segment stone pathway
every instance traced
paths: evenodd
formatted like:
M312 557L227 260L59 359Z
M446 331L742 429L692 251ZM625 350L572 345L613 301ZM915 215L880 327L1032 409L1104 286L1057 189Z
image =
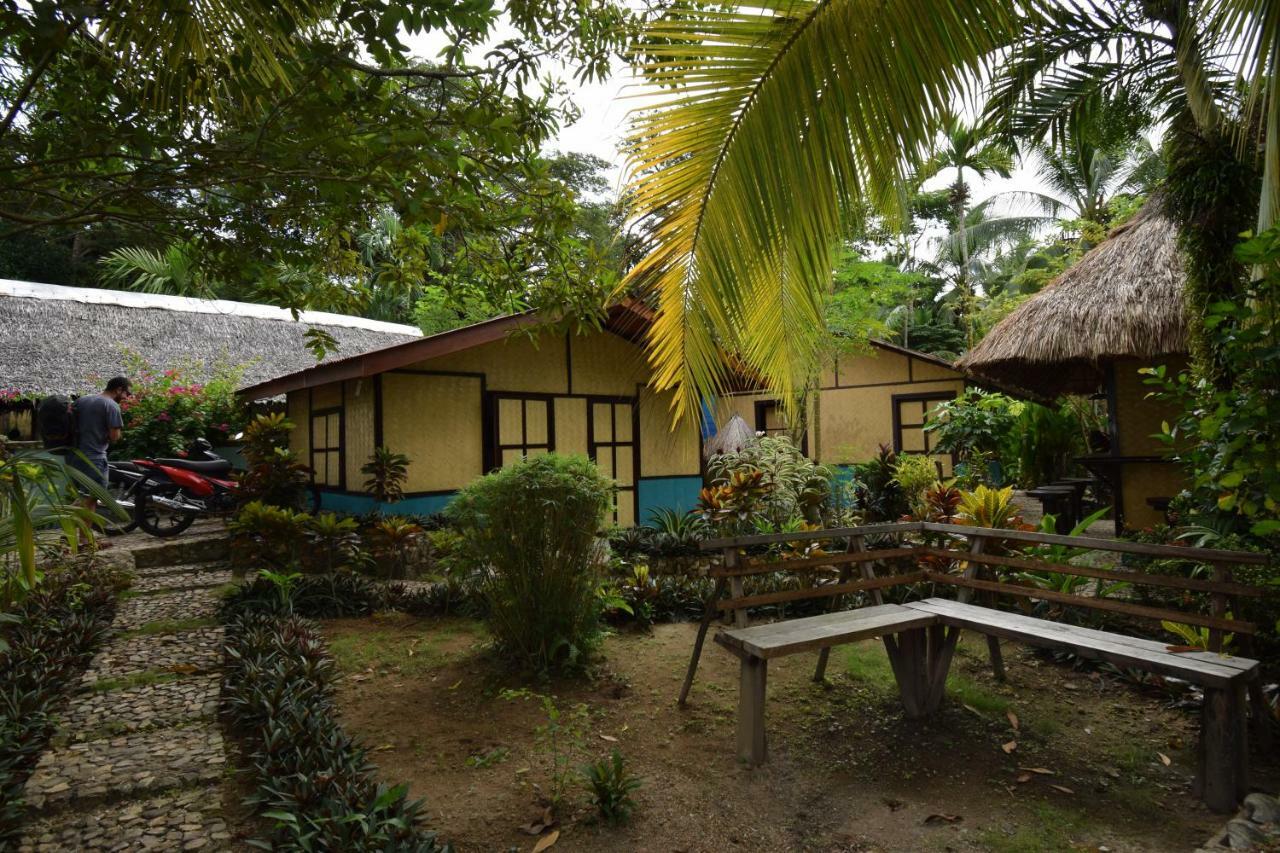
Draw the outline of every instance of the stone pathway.
M223 808L237 796L228 792L228 759L217 716L223 631L216 619L221 588L233 580L225 561L225 542L212 530L190 540L150 544L143 540L122 551L132 559L136 583L119 603L111 637L90 664L76 693L59 715L58 730L27 784L28 820L18 851L240 850Z

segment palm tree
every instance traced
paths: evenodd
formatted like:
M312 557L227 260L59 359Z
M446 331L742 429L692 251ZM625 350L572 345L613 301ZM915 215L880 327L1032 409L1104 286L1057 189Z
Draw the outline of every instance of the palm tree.
M821 340L821 304L830 282L832 255L853 213L866 207L902 214L904 174L919 163L936 127L958 94L976 87L976 71L1003 49L1010 54L991 114L1017 113L1027 129L1064 128L1078 112L1078 89L1097 94L1125 88L1149 94L1152 105L1186 111L1207 128L1220 122L1223 69L1207 59L1240 43L1241 66L1267 114L1268 195L1280 177L1280 113L1273 73L1280 64L1280 12L1265 0L1154 0L1144 3L1053 4L1039 0L887 0L875 4L846 0L763 0L750 6L685 4L649 24L634 48L634 62L658 95L656 105L636 112L629 140L633 217L645 226L644 256L623 283L655 298L660 311L649 341L656 384L678 390L675 414L695 418L700 396L715 393L728 375L726 351L734 351L781 395L795 395Z

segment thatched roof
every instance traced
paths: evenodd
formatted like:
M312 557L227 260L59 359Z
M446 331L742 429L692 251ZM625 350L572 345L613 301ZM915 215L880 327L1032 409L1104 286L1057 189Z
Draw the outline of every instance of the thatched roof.
M1105 363L1118 358L1150 359L1187 352L1188 336L1184 307L1185 269L1177 244L1177 230L1157 193L1133 217L1061 275L998 323L975 348L958 360L956 367L978 378L1022 389L1044 399L1064 393L1090 393L1101 385Z
M757 437L756 433L740 415L734 414L729 421L704 443L703 452L705 458L710 458L715 455L738 452L755 442Z
M208 369L220 362L246 366L243 381L247 385L317 364L304 343L304 333L315 327L331 334L340 347L325 360L344 357L412 340L422 334L414 327L319 312L303 312L297 321L283 308L218 300L207 300L0 280L0 386L31 394L78 393L97 389L107 378L126 372L126 353L135 353L156 369L191 368L195 378L207 378Z

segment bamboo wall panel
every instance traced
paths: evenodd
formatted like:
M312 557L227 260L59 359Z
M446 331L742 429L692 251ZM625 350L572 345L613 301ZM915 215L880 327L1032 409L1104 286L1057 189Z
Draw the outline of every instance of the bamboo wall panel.
M340 407L342 403L342 384L336 382L316 387L311 390L311 404L316 410L328 408Z
M587 455L588 451L587 430L587 400L580 398L559 397L554 400L554 415L556 431L556 449L558 453Z
M460 488L483 473L481 382L479 378L388 373L383 376L383 425L384 441L392 450L406 454L410 459L409 474L406 491L440 491Z
M637 385L648 382L649 370L644 351L638 346L609 332L596 332L588 334L570 336L569 341L573 376L572 391L576 394L631 397L635 395Z
M868 460L876 454L881 443L892 446L894 439L892 399L894 395L946 391L960 394L963 390L963 379L946 381L906 383L865 388L842 388L822 391L818 411L818 427L820 431L822 462L830 464L847 464Z
M877 349L873 349L869 352L850 353L840 356L837 363L839 384L843 385L901 382L909 381L908 358L896 352Z
M1127 456L1146 456L1163 454L1164 446L1152 436L1161 431L1163 421L1172 422L1180 412L1177 407L1146 397L1153 389L1143 383L1144 377L1138 373L1139 368L1151 366L1134 358L1115 361L1117 418L1120 454ZM1170 371L1175 372L1185 367L1186 358L1175 358L1169 365Z
M309 464L310 442L310 434L308 400L308 391L304 390L288 394L286 405L287 416L294 426L290 435L290 447L303 464Z
M911 374L914 381L918 382L928 380L948 380L961 378L956 370L933 363L925 360L912 358L911 363Z
M700 472L700 444L698 423L681 423L673 426L670 406L671 392L657 392L647 386L641 390L639 411L641 466L639 475L643 477L684 476L698 476Z
M525 335L519 334L468 350L418 363L412 369L470 372L487 374L488 391L501 391L543 393L567 393L567 376L565 336L548 332L537 335L536 342Z
M361 472L361 467L369 462L375 448L374 425L374 393L373 378L347 381L345 391L344 450L345 460L346 482L348 490L359 490L366 477Z

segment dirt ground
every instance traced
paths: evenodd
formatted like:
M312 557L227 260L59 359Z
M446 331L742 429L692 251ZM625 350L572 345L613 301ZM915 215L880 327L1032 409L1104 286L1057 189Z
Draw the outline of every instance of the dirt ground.
M629 633L608 637L596 677L546 686L523 684L493 663L482 626L463 620L419 620L398 615L325 623L332 650L345 674L339 698L344 726L368 745L385 781L409 783L413 797L425 799L429 823L460 851L531 850L540 839L521 829L542 822L538 802L549 786L551 760L533 734L546 719L537 700L501 698L503 689L525 687L552 694L567 717L580 702L588 708L585 737L572 766L605 756L615 745L642 781L632 822L618 829L598 824L583 788L571 789L558 815L556 851L1016 851L1065 850L1178 851L1195 849L1223 823L1189 795L1196 745L1196 718L1150 690L1046 660L1023 648L1005 644L1008 682L997 685L990 673L984 638L965 635L953 665L947 704L934 720L909 722L900 711L883 647L874 641L833 650L826 686L811 682L814 655L798 655L770 662L767 728L771 761L763 768L748 770L734 760L737 660L708 642L688 708L680 710L675 702L692 646L695 625L662 625L649 634ZM1277 773L1255 756L1254 785L1273 791Z

